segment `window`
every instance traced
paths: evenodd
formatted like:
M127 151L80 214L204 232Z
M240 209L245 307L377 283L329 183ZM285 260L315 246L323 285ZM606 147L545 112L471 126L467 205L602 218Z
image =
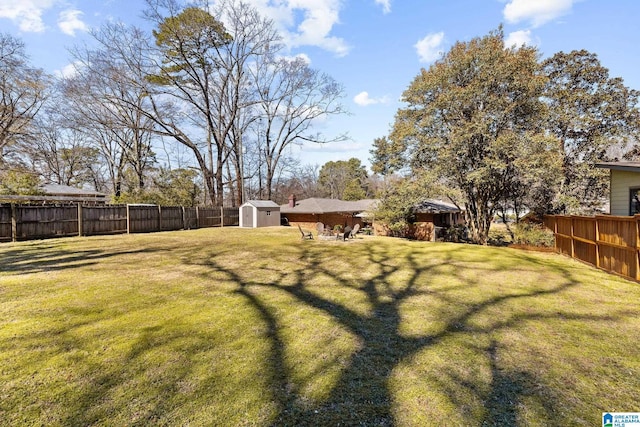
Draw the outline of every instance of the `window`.
M629 215L634 216L632 215L639 214L640 214L640 188L635 187L637 188L630 188L630 204Z
M266 215L269 216L271 215L271 211L266 211Z

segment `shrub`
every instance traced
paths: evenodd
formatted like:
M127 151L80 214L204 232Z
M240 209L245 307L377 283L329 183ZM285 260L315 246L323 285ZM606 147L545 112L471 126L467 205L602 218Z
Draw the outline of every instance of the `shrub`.
M554 237L553 233L541 224L524 223L520 223L516 225L514 232L514 243L516 244L534 246L550 247L554 246Z

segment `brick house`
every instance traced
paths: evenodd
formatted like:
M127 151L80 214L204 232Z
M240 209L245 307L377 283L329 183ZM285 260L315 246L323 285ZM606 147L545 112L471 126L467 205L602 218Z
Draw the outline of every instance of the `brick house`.
M368 199L356 201L345 201L337 199L313 198L299 200L293 195L289 197L289 203L280 206L280 211L281 215L289 225L295 226L299 225L304 228L311 229L315 229L316 223L321 222L327 227L333 228L337 225L344 227L348 225L352 227L356 224L360 224L360 228L370 222L366 213L373 209L377 200L373 199Z

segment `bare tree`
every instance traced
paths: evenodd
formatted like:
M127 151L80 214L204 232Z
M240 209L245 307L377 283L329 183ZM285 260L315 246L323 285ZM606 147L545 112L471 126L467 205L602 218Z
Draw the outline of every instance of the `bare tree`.
M318 120L334 115L347 113L339 101L344 95L344 90L332 77L310 67L304 58L296 57L292 59L282 56L279 50L273 49L270 55L264 56L252 71L253 83L258 91L260 115L264 138L260 140L266 163L266 180L265 185L267 198L271 198L274 176L279 162L286 153L286 149L293 144L305 142L324 143L347 140L346 134L328 138L312 129Z
M136 180L135 189L142 190L145 186L145 174L155 161L152 145L155 128L155 124L145 111L151 108L147 95L144 69L140 67L142 63L143 45L136 43L143 36L134 29L127 29L118 24L108 24L92 34L102 44L100 49L77 48L72 52L75 60L76 72L74 76L63 81L63 89L69 108L68 120L76 130L81 131L99 147L109 167L114 195L120 197L125 171L130 169L135 174Z
M42 110L35 122L38 135L27 144L22 144L21 151L23 155L31 164L33 170L37 172L43 181L53 183L81 187L87 184L91 185L98 191L104 191L104 180L102 174L102 162L100 158L100 151L91 144L89 139L81 132L71 127L67 126L64 117L60 114L62 107L53 97L49 106Z
M34 68L29 65L22 41L4 33L0 33L0 165L4 164L8 147L19 141L28 138L33 130L31 126L34 119L47 97L50 78L40 69Z

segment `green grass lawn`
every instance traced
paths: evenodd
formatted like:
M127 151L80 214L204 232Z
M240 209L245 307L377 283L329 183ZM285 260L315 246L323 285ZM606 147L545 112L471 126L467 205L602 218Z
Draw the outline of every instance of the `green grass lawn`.
M0 245L0 425L258 425L477 426L600 425L602 411L640 411L640 286L555 254L456 244L415 242L366 236L349 242L301 241L298 229L275 228L255 230L228 228L135 235L60 239Z

